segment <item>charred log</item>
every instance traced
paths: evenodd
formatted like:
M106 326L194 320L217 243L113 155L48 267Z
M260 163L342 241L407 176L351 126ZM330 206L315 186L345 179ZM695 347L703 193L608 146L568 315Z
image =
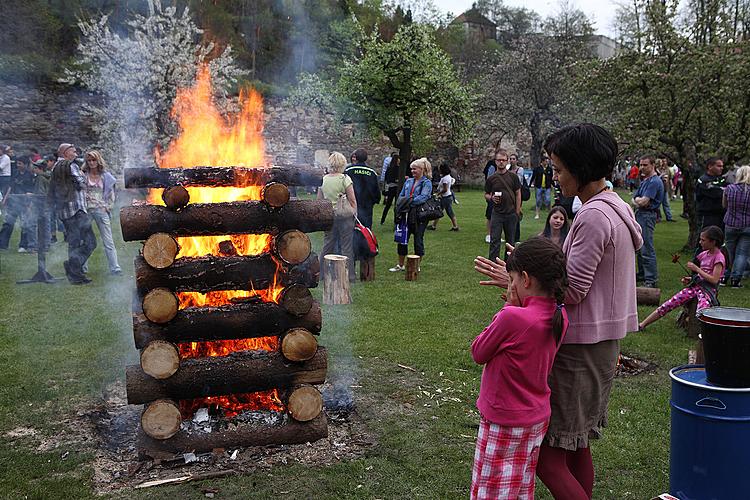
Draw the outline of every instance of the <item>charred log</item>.
M159 168L126 168L124 172L125 188L164 188L180 184L187 186L227 186L242 187L273 182L284 184L288 186L318 186L322 184L322 177L324 173L321 169L314 169L304 165L297 166L278 166L265 168L225 167Z

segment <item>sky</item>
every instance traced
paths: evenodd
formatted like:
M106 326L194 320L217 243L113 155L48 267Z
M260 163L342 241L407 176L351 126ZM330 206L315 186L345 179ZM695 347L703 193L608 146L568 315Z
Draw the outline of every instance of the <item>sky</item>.
M595 24L595 33L614 37L614 32L611 26L617 6L613 0L571 0L570 4L583 11ZM505 0L505 5L517 7L524 7L535 11L540 14L543 18L558 12L558 0ZM434 0L435 5L445 12L452 12L457 15L471 8L472 4L475 0Z

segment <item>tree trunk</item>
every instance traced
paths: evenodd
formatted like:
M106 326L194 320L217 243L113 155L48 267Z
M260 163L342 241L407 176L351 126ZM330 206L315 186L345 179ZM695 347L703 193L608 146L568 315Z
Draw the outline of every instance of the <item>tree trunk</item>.
M177 236L197 236L243 234L276 234L293 228L305 232L325 231L332 228L334 215L333 205L325 200L292 200L280 208L274 209L260 201L245 201L207 204L192 204L179 211L173 211L162 206L146 205L123 207L120 213L121 230L125 241L145 240L151 235L158 232L168 233Z
M227 167L158 168L154 167L124 169L124 180L126 188L166 188L180 184L186 186L204 186L243 187L251 185L262 185L272 182L280 183L289 186L321 186L324 172L309 165L293 165L291 166L278 166L265 168Z
M411 162L412 151L411 128L409 125L405 125L403 129L401 145L399 149L399 157L400 155L398 186L399 191L400 191L405 181L405 177L409 175L410 170L409 170Z
M531 169L535 168L541 164L541 154L543 147L543 140L541 128L541 116L539 112L535 112L533 115L529 125L529 130L531 137L530 153Z
M308 442L314 442L328 436L326 413L321 412L316 418L307 422L298 422L291 418L281 425L239 425L213 432L189 432L180 431L171 438L164 440L157 440L149 437L141 429L137 435L136 446L141 454L154 457L162 456L166 454L180 454L190 452L202 453L211 451L216 448L234 449L241 447L287 444L300 444Z
M325 381L327 370L327 352L325 348L319 347L314 357L307 361L299 363L293 363L285 360L281 352L242 351L223 357L194 358L183 360L179 370L169 378L162 380L157 380L145 374L139 365L129 366L126 371L126 389L129 404L143 404L159 399L171 399L178 400L261 391L276 388L283 388L303 384L321 384Z
M281 335L290 329L303 328L315 334L320 334L322 319L321 308L317 301L313 301L312 306L304 316L293 315L278 304L257 301L214 307L197 307L180 310L172 320L162 325L151 322L141 311L133 311L133 329L136 348L141 349L153 341L162 340L175 343L180 342L209 341Z
M698 243L700 227L699 227L695 211L695 205L694 201L695 191L695 184L701 172L697 166L697 162L693 163L694 167L692 169L688 167L688 155L683 146L679 151L679 157L683 178L681 193L683 197L683 210L687 217L689 228L688 238L686 243L685 250L692 251L697 247Z
M351 297L349 287L349 279L348 266L354 264L349 262L347 257L341 255L329 254L323 257L323 267L322 271L324 284L323 299L323 303L327 305L347 304L351 303Z
M278 266L274 257L269 254L252 257L238 256L222 257L212 256L178 259L170 267L163 269L155 269L148 265L142 256L137 256L134 263L136 285L139 292L144 293L159 287L167 288L173 291L193 291L205 293L210 291L227 290L263 290L273 285L285 286L299 284L313 288L317 286L319 277L319 260L315 254L311 254L305 262L296 266Z

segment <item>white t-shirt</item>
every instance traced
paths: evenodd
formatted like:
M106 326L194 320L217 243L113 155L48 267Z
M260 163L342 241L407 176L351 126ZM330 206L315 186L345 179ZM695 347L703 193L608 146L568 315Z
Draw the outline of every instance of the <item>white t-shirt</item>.
M443 197L452 196L451 186L455 183L455 179L449 174L442 177L439 182L438 189L439 194L443 188L441 187L444 185L446 186L445 191L440 195Z
M4 154L0 158L0 176L11 176L11 161L8 155Z

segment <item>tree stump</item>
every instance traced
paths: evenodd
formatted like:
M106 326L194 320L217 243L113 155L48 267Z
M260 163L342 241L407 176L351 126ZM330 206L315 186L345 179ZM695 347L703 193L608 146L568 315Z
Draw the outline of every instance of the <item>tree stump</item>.
M656 288L638 287L637 286L636 291L637 305L654 305L656 306L660 305L660 289Z
M367 281L375 281L375 260L374 256L366 259L360 260L360 281L364 282Z
M677 320L677 326L686 330L686 333L689 338L697 339L700 332L700 321L696 318L697 306L697 300L693 299L684 305L681 313Z
M351 303L348 274L348 258L342 255L328 254L323 257L323 278L324 284L323 303L327 305L346 304Z
M417 281L419 273L419 269L421 257L417 255L406 255L406 264L405 281Z
M163 399L155 401L147 406L141 417L141 426L144 432L149 436L155 439L163 440L172 437L179 431L181 422L181 416L179 408L177 404L170 400Z

